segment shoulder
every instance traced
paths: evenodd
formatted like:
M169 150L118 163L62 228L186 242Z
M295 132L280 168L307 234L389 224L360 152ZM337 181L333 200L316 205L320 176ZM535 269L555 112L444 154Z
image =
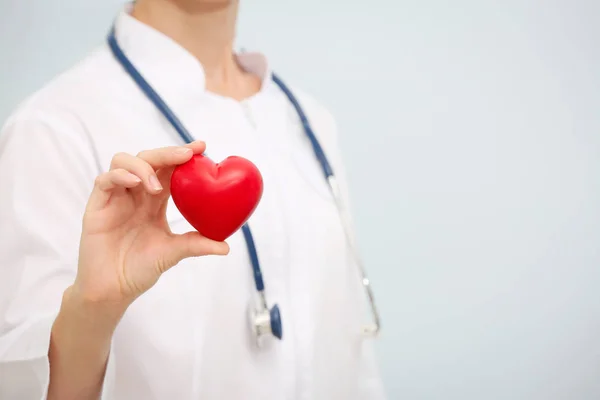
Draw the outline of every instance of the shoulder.
M24 123L31 123L35 121L54 126L77 125L80 112L89 99L99 95L106 90L106 80L111 78L114 67L110 62L107 50L103 47L98 47L78 62L49 81L43 86L20 102L14 109L5 121L2 131L6 131Z
M15 156L36 153L45 158L49 152L64 154L68 152L77 153L90 162L95 161L95 151L86 126L83 110L89 103L88 99L102 93L100 82L110 78L110 65L106 52L99 47L80 61L52 79L18 104L3 124L0 133L0 155L6 163L9 152L14 159ZM96 167L93 163L89 167ZM99 80L91 79L95 77Z
M296 100L297 100L304 113L318 140L328 153L338 153L338 126L337 121L334 115L327 105L311 93L296 85L286 84ZM289 111L294 114L294 118L298 117L292 106Z
M313 94L294 84L286 82L286 85L300 105L316 137L324 151L339 180L343 181L345 178L345 161L342 152L337 118L327 105ZM297 120L299 125L301 124L293 107L289 106L290 118ZM345 185L345 182L340 183Z
M335 117L329 108L320 100L312 94L296 86L291 86L291 89L298 101L299 101L311 123L323 125L330 134L337 134L337 125Z

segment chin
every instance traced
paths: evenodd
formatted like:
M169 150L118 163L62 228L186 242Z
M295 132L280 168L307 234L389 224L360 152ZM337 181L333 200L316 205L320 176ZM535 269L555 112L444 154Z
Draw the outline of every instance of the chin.
M192 8L197 7L213 7L226 6L238 3L239 0L171 0L171 1L179 4L185 6Z
M176 0L176 2L189 4L190 5L227 5L235 3L239 1L240 0Z
M235 4L239 2L239 0L167 0L176 5L182 9L187 10L191 12L200 11L215 11L226 8Z

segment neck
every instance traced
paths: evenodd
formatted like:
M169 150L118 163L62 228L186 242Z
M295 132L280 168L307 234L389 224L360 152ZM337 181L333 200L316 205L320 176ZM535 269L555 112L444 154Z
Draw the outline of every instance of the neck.
M219 3L191 1L179 0L137 0L134 5L131 14L135 18L171 38L198 59L203 67L206 79L207 89L234 97L240 97L234 93L228 93L238 87L246 75L237 64L233 51L233 46L238 9L238 0L232 0Z

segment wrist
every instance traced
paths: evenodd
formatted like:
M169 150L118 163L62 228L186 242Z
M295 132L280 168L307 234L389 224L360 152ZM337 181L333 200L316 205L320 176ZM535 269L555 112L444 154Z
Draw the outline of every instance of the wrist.
M66 313L70 315L81 323L94 329L99 329L99 332L103 332L108 331L112 332L117 325L124 314L129 304L125 304L121 302L102 300L90 296L76 285L72 285L65 290L62 302L61 313Z
M90 301L74 287L69 287L64 293L60 310L52 327L48 354L51 370L47 396L48 399L97 399L102 389L104 376L111 348L113 333L120 319L124 312L124 308L112 307L104 303Z

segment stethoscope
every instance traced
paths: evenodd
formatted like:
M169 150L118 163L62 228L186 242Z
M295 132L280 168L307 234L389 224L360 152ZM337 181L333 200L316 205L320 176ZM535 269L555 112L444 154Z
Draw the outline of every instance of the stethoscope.
M323 173L333 195L343 225L346 238L360 272L362 284L368 297L373 318L373 323L363 326L362 335L373 337L377 335L380 330L380 319L369 280L367 276L352 236L350 226L343 208L340 190L330 164L301 106L293 94L277 75L272 74L272 79L287 97L294 108L303 126L304 131L311 143L315 155L321 166ZM263 337L271 335L281 340L283 336L281 313L278 305L268 306L260 264L253 237L249 226L246 222L242 229L252 267L255 285L259 300L257 304L250 307L250 325L258 342ZM106 40L114 56L143 92L163 115L177 132L184 142L190 143L195 140L170 108L159 95L143 77L124 53L117 41L115 34L115 27L113 26Z

